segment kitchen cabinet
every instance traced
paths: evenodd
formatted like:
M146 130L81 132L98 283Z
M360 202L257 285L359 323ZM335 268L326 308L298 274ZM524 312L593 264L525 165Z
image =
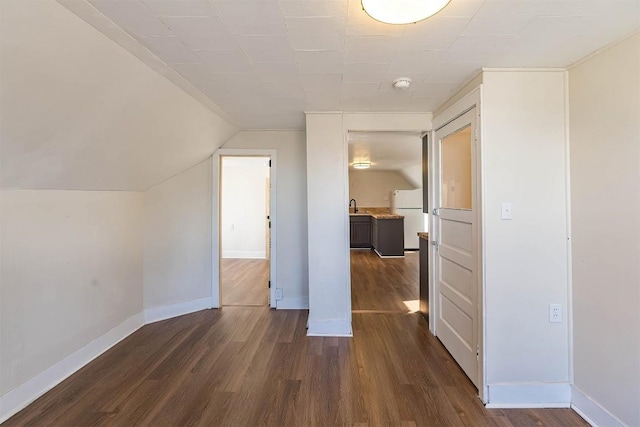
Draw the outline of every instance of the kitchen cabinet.
M352 216L350 218L350 248L371 248L371 216Z
M423 235L421 235L419 241L419 311L428 322L429 318L428 315L429 311L429 263L428 265L429 257L429 240Z
M374 218L371 219L371 226L372 246L380 256L404 256L404 218Z

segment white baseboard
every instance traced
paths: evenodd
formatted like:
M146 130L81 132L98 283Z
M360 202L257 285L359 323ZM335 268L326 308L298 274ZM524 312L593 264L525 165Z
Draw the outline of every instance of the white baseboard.
M308 297L286 297L281 300L276 301L276 309L284 309L303 310L309 308L309 301Z
M0 397L0 424L21 410L68 377L129 335L144 325L144 318L142 313L138 313L63 359L34 377Z
M486 408L569 408L571 403L571 387L569 383L508 383L506 384L490 384L487 386L488 392Z
M159 307L148 308L144 310L144 318L145 324L153 323L159 321L187 314L206 309L212 308L210 297L198 299Z
M266 259L266 251L222 251L222 258L243 259Z
M353 337L351 322L340 319L314 320L309 319L308 324L307 336L320 336L343 337Z
M578 388L573 386L572 391L571 408L575 411L590 424L595 427L599 426L606 427L623 427L625 424Z

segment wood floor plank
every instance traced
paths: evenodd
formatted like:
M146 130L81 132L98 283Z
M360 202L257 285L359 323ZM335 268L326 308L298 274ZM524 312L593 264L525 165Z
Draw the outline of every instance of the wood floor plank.
M587 426L585 422L571 409L486 409L478 399L476 389L439 341L429 333L427 322L404 303L418 297L417 254L409 254L403 259L382 259L367 251L354 251L352 259L353 338L306 337L307 311L274 311L265 306L227 306L217 310L207 310L145 326L86 366L3 424L9 426L330 426L338 425L369 426L486 426L499 427L532 426Z

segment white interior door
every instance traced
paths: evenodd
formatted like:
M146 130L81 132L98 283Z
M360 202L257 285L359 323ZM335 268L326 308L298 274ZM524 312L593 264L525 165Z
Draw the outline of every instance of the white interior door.
M436 243L435 248L435 333L474 384L478 387L478 314L478 285L477 273L478 257L477 242L478 236L476 214L477 209L475 160L476 156L476 114L474 108L436 131L434 141L436 206L437 210L434 219Z

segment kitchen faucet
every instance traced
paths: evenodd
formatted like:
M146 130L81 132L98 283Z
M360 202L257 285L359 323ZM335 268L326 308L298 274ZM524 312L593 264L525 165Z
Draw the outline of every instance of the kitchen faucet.
M353 201L354 210L354 213L356 213L358 212L356 200L355 199L351 199L349 202L349 208L351 208L351 205Z

